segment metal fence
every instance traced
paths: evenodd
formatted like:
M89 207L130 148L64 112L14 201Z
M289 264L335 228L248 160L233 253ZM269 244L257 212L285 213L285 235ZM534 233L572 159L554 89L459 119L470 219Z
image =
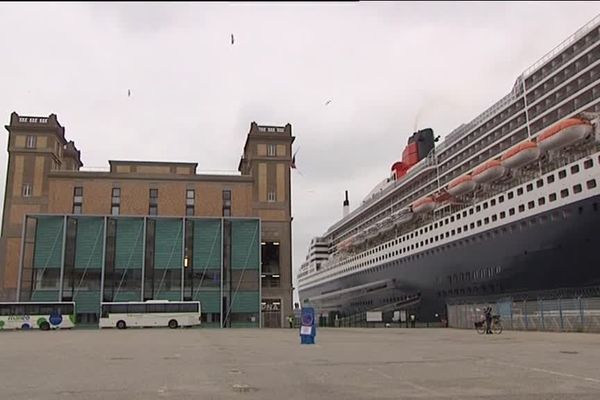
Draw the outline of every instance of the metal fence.
M509 298L498 300L493 303L486 303L482 302L474 303L448 304L448 321L449 327L457 328L472 329L475 321L480 321L485 307L491 306L494 314L500 315L505 329L539 331L574 332L591 332L600 333L600 297L572 297L568 298L544 299L517 299Z

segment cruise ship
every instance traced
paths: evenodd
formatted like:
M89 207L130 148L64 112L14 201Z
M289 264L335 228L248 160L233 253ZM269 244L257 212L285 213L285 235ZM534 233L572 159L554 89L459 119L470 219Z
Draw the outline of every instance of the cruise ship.
M322 235L311 240L308 254L297 275L297 286L301 303L313 305L321 315L349 316L372 310L409 310L419 321L438 321L444 318L448 298L479 297L565 288L583 288L600 284L600 134L600 16L597 16L519 76L509 93L470 122L463 124L439 141L432 129L422 129L411 135L399 161L391 163L391 173L375 186L359 206L350 212L346 193L343 216Z

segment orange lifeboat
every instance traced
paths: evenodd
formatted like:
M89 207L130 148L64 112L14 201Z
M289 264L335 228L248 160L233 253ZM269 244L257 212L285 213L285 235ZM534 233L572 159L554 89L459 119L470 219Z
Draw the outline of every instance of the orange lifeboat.
M428 196L421 198L412 203L411 206L413 213L421 213L433 211L435 207L435 201L432 197Z
M587 136L592 133L593 129L592 125L587 121L577 118L569 118L553 125L538 136L537 143L541 150L547 151L564 147L577 142L583 139Z
M464 175L455 179L448 184L448 188L447 190L451 195L456 196L460 196L469 193L473 191L477 185L470 175Z
M532 162L538 159L540 155L540 149L534 142L527 140L516 145L505 152L501 157L502 166L510 169L515 168L519 168Z
M506 169L499 160L489 160L483 164L473 170L472 175L473 180L478 183L482 183L491 182L496 180L502 177L505 173Z

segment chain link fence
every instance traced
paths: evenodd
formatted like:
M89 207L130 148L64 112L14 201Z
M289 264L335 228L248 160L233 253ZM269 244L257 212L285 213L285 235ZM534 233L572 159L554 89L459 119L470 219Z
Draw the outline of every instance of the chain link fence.
M468 329L473 329L475 321L480 321L485 307L491 306L494 314L500 315L505 329L519 330L567 332L591 332L600 333L600 297L572 297L548 299L518 299L512 298L499 299L492 303L482 301L448 304L448 327Z

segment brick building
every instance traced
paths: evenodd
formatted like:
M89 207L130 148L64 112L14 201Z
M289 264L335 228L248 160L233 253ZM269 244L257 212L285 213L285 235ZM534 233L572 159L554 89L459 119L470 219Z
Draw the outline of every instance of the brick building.
M263 326L277 327L282 325L284 317L292 313L290 165L293 139L290 123L284 126L262 126L252 123L244 147L237 174L223 175L197 174L197 163L137 161L109 161L110 169L102 172L82 170L81 153L73 142L66 139L64 130L53 113L47 117L22 116L12 112L8 126L8 162L0 252L0 298L14 301L20 289L19 300L28 300L36 281L52 282L53 267L61 281L56 283L60 300L72 300L65 289L69 267L78 270L78 259L85 247L85 239L73 237L70 245L70 223L80 226L72 231L83 233L97 225L102 245L98 261L102 269L103 301L115 299L106 293L105 270L119 264L119 232L138 225L144 234L140 268L145 272L150 264L161 263L151 251L161 252L162 241L149 242L150 230L158 236L163 228L180 236L180 241L172 243L182 249L168 262L183 269L169 277L182 283L181 299L187 299L183 288L193 284L192 270L186 270L194 257L193 266L203 264L206 253L192 251L193 243L199 248L203 245L192 237L198 226L209 226L211 221L217 221L221 237L237 238L243 230L243 221L258 221L260 232L260 276L258 280ZM35 240L49 240L43 233L53 232L55 226L57 235L46 257L39 254L44 248L41 241L36 251ZM231 256L235 264L235 243L232 248L218 247L223 251L215 260L223 266ZM147 300L153 296L144 294L143 283L135 295ZM226 279L221 273L215 280ZM112 228L118 235L109 236ZM107 246L113 239L117 244Z

